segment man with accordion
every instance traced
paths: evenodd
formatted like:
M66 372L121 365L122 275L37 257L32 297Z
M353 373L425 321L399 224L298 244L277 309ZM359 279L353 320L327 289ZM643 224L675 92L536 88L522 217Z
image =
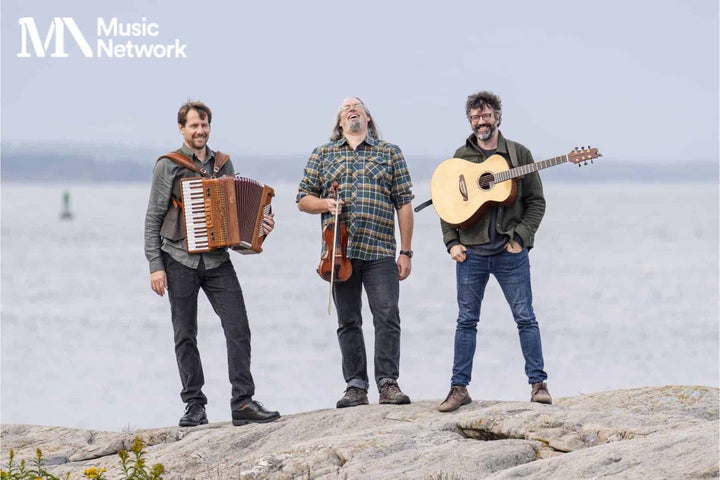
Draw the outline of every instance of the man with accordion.
M178 112L178 129L184 140L180 149L160 157L154 167L152 184L145 222L145 253L149 262L151 289L161 297L168 290L174 332L175 352L182 385L181 398L186 405L185 412L179 422L179 426L195 426L208 423L205 407L207 399L203 392L204 376L197 344L197 299L200 288L204 291L214 310L220 318L226 339L230 381L232 421L234 425L272 421L280 417L278 412L267 410L253 398L255 388L250 369L250 330L242 291L227 248L259 251L258 243L274 228L273 214L269 210L269 204L258 210L255 238L238 245L213 241L224 228L215 232L211 227L231 217L225 204L204 212L193 211L210 203L208 198L196 200L192 185L200 180L210 185L234 176L234 168L228 156L207 146L212 118L211 110L203 102L183 103ZM200 194L211 188L200 187ZM237 211L234 225L237 230Z

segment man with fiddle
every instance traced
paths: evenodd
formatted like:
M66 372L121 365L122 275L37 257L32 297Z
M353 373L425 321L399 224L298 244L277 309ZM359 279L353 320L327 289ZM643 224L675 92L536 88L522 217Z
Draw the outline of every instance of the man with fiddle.
M297 196L297 206L303 212L321 215L323 230L337 219L345 224L347 245L341 246L353 270L347 280L334 282L331 289L338 316L337 334L342 356L342 369L346 386L345 394L337 403L337 408L368 404L367 392L369 387L366 352L362 327L362 290L364 286L372 314L375 333L374 379L379 391L379 404L409 404L411 399L398 386L400 349L399 282L409 276L411 270L413 221L411 179L403 154L399 147L382 140L370 112L359 98L350 97L343 100L330 141L314 149L306 165ZM400 235L400 250L396 260L395 217L396 211ZM324 241L323 250L330 247Z

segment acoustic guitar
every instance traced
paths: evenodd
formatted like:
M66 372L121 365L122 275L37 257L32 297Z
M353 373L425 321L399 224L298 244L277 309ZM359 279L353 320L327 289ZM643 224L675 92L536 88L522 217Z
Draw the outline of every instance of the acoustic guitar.
M510 168L506 160L500 154L494 154L480 164L457 158L451 158L442 162L433 173L430 186L432 203L440 218L452 226L463 228L470 226L492 205L506 205L514 202L516 194L517 178L536 171L567 162L581 166L601 156L597 148L579 147L565 155L513 168Z

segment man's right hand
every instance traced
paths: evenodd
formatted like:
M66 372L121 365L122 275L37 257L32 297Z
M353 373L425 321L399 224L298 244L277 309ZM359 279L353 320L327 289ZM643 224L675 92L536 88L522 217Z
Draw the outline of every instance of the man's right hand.
M455 244L449 251L451 258L457 262L461 263L465 261L467 257L465 253L467 249L464 245L460 244Z
M331 214L335 215L336 211L336 209L341 209L344 203L342 200L337 200L333 198L327 198L322 200L326 203L326 209L323 211L326 211Z
M163 296L167 287L167 279L165 271L157 271L150 274L151 289L160 296Z

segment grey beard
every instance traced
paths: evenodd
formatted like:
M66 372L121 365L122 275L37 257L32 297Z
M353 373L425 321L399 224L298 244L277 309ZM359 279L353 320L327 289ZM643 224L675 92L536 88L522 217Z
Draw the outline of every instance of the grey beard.
M495 132L496 131L496 127L492 126L484 133L480 133L480 132L476 130L475 132L476 138L480 141L485 141L489 139Z
M350 123L349 127L349 131L352 133L359 133L361 130L361 122L357 121Z

